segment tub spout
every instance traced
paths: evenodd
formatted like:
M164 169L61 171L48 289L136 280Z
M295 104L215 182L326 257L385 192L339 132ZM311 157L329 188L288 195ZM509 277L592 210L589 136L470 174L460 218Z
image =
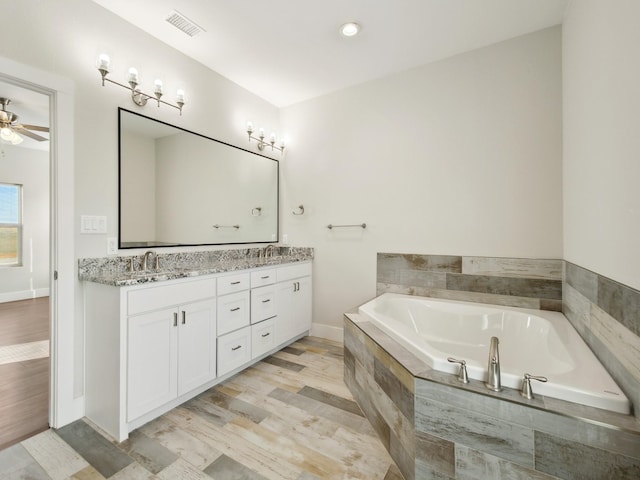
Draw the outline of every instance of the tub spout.
M491 337L488 365L488 373L487 380L484 385L490 390L498 392L497 391L502 391L501 382L499 352L498 346L499 342L498 337Z

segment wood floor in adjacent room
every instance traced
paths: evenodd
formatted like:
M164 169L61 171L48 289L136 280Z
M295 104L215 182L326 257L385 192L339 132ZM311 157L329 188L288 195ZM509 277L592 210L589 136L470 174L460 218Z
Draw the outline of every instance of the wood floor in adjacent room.
M49 297L0 303L0 449L4 448L32 435L48 428L49 412L50 367L49 356Z
M82 420L57 430L49 430L0 452L0 479L61 479L201 479L238 480L283 479L300 480L331 479L402 480L401 475L343 383L342 344L312 337L306 337L133 432L128 440L119 444L109 442Z

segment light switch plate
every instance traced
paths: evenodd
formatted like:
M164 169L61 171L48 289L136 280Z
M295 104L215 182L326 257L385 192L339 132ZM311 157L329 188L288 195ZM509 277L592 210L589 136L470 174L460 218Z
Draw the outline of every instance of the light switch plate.
M118 247L117 246L117 238L115 237L109 237L107 240L107 255L113 255L117 254Z
M283 244L288 244L288 234L283 234L283 238L282 240Z
M103 234L107 233L107 216L81 215L80 228L80 234Z

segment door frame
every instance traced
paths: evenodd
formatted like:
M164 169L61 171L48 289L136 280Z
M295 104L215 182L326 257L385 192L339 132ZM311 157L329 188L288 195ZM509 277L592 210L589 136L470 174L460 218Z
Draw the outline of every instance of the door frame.
M76 378L83 378L82 338L77 338L76 332L82 332L82 325L76 325L75 291L77 282L74 247L75 243L74 166L74 85L70 79L26 65L0 56L0 79L5 82L49 96L50 138L50 293L50 365L51 363L49 425L58 428L84 416L84 399L82 391L76 391Z

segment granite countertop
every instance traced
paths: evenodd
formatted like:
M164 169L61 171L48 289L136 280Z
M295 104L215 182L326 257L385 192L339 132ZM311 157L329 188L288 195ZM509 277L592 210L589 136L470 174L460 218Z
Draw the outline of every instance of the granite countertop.
M309 248L289 247L276 247L273 256L263 260L257 253L262 249L256 248L217 251L158 254L160 266L158 270L149 269L143 272L141 268L143 255L78 259L78 278L82 281L86 281L119 287L130 286L205 275L236 271L308 261L313 260L313 249ZM133 262L134 273L129 271L129 266ZM150 263L154 265L154 256Z

